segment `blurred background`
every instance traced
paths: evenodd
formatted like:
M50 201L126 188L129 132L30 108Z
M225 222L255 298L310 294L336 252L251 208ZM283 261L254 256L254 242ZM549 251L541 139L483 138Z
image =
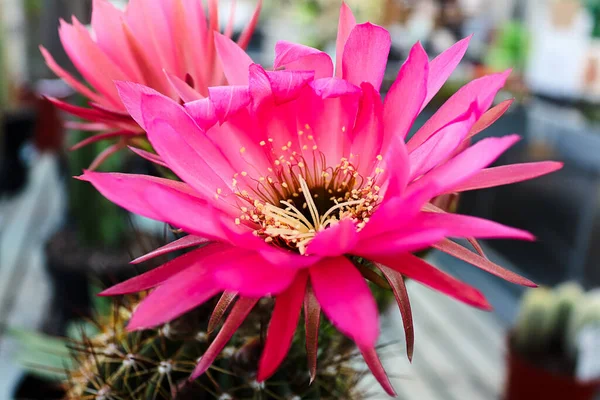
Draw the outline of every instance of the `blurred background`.
M568 281L590 292L584 298L599 297L593 289L600 286L600 25L600 0L347 0L360 23L369 20L390 30L393 44L383 89L391 85L412 44L421 40L431 58L467 35L474 34L466 57L435 100L422 112L416 127L432 115L438 106L469 80L491 73L513 68L508 84L495 101L516 98L508 113L476 138L519 133L524 139L504 155L498 164L551 160L565 161L562 171L532 181L466 194L459 199L459 212L487 218L534 232L538 242L487 241L482 244L489 258L549 288ZM64 129L66 117L40 96L50 96L82 103L73 92L47 68L37 46L44 45L63 68L78 76L61 46L57 31L59 19L74 15L85 24L90 22L92 0L0 0L0 399L41 398L34 389L53 377L31 371L32 358L21 348L35 345L34 331L66 336L70 321L87 316L94 303L92 293L105 284L134 274L128 260L169 240L165 227L127 214L101 198L92 188L72 179L107 145L98 144L70 153L67 149L85 134ZM525 289L504 282L452 258L434 253L431 257L438 266L482 289L496 309L491 315L473 311L419 287L412 288L417 336L414 366L409 366L400 352L386 361L399 379L401 399L503 399L508 366L506 335L524 318L519 306ZM334 54L340 0L265 0L258 29L248 49L253 59L268 67L272 61L275 42L282 39L306 44ZM125 153L112 156L102 169L144 172L148 165ZM600 376L599 367L587 357L588 367L570 367L570 373L581 382L595 382ZM246 25L257 2L237 0L235 32ZM595 344L584 348L599 361L600 336L595 334ZM232 4L224 0L219 2L224 25ZM387 338L401 340L401 328L383 330ZM581 345L569 358L571 364L584 359ZM399 317L390 311L389 326L397 325ZM127 0L112 0L119 7L126 7ZM555 301L551 297L535 305Z

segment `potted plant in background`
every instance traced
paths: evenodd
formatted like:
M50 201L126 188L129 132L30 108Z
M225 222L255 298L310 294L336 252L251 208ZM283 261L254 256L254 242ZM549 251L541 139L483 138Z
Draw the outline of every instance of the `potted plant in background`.
M598 346L593 343L600 343L600 292L594 291L585 294L577 283L565 283L555 289L543 288L531 290L525 294L517 322L509 337L508 367L505 400L521 400L537 398L548 400L559 399L585 400L592 399L600 385L600 369L594 364L593 359L598 359Z

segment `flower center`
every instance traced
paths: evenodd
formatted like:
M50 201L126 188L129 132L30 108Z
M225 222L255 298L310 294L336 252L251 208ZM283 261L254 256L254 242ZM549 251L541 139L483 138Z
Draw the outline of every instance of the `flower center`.
M325 158L316 156L308 169L304 160L278 168L275 179L271 177L259 180L259 184L252 194L247 191L238 192L238 196L247 201L252 207L241 207L242 213L235 223L250 225L254 230L254 234L275 245L305 254L310 241L320 232L342 220L348 219L354 222L357 230L362 229L381 200L380 188L374 183L382 170L378 169L375 176L363 178L344 157L336 167L325 167Z

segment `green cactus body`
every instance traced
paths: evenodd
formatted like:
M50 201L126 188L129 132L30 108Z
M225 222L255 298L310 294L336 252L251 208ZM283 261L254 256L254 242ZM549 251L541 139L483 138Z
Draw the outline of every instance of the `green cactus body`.
M288 356L276 374L261 385L256 382L256 372L272 304L270 300L261 301L209 371L193 382L187 381L197 362L212 340L207 333L207 324L213 304L203 306L160 328L135 332L127 332L125 326L139 298L130 296L123 300L129 303L115 305L110 316L100 318L95 322L99 333L92 337L84 335L71 346L75 360L67 385L68 399L183 399L275 399L349 399L362 398L355 388L362 374L354 368L357 353L351 341L340 334L325 321L321 324L318 355L319 369L315 380L311 385L306 360L303 328L300 324Z

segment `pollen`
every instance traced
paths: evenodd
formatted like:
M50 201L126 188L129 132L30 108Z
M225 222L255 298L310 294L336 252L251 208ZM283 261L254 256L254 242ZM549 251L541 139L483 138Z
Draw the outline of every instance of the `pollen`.
M240 149L240 153L244 153L246 150L246 148L245 147L241 147Z
M266 143L264 140L259 142L260 146L265 146L266 144Z

